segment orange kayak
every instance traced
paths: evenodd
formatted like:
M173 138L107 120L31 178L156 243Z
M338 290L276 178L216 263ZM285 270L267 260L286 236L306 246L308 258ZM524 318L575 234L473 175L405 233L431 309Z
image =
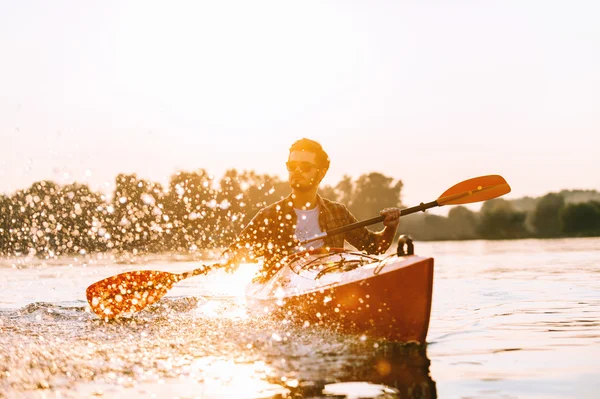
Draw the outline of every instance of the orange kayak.
M337 253L296 255L267 282L254 282L247 287L246 295L249 306L279 317L308 325L323 325L343 333L364 335L372 338L392 341L425 343L430 319L433 279L433 259L414 255L402 256L394 255L379 257L356 252L337 250Z

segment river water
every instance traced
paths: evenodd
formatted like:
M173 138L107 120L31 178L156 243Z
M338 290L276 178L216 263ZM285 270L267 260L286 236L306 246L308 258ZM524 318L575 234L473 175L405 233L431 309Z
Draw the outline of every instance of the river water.
M294 326L248 314L244 305L243 289L256 269L251 264L230 275L218 271L180 282L157 304L128 319L106 323L88 311L84 289L97 280L125 271L151 269L178 272L196 268L199 262L172 256L114 258L108 254L47 261L34 258L4 259L0 261L0 398L354 398L600 398L600 238L416 243L417 254L435 257L434 300L426 347L374 341L363 336L342 336L322 328Z

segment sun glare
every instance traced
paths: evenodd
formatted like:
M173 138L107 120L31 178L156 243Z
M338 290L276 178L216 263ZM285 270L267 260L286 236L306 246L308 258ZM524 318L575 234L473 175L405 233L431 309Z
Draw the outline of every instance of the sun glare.
M219 397L237 399L269 398L279 395L286 395L289 391L280 385L269 383L267 380L271 373L270 367L266 366L264 362L244 363L237 363L233 360L229 360L213 358L202 358L191 364L191 369L198 369L204 382L201 392L197 392L208 397Z

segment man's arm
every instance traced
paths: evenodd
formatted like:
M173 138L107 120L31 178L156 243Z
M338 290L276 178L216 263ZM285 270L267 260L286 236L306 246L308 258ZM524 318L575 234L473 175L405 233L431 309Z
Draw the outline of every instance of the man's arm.
M381 254L386 252L391 245L399 225L400 212L400 208L386 208L380 212L387 217L383 220L384 229L378 232L373 232L366 227L362 227L348 232L345 237L348 242L359 250L363 250L370 254ZM357 221L356 217L346 208L348 225Z

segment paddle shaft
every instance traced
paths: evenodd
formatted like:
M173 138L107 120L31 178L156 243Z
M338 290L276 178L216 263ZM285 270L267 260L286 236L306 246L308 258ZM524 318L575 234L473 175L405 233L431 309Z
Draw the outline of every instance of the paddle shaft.
M381 222L385 219L385 215L381 215L376 217L375 217L330 230L330 231L322 233L314 237L299 243L303 245L314 241L346 232L357 228L374 224ZM417 212L426 210L441 205L439 205L437 200L430 202L421 204L413 207L402 209L400 216L405 216Z

